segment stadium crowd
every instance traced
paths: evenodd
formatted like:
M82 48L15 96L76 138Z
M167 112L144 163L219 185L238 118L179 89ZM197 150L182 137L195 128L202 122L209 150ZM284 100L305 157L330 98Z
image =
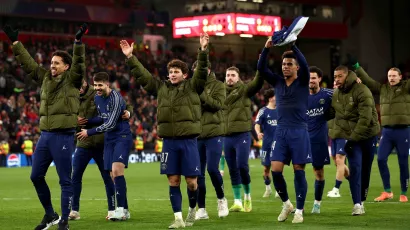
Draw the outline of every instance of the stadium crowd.
M8 143L8 148L2 147L2 152L13 153L22 152L22 145L26 136L33 141L34 147L39 137L40 131L38 127L39 119L39 88L35 82L28 78L13 56L8 43L0 43L0 115L1 119L0 126L0 140L3 144ZM112 87L121 92L126 101L134 106L134 114L130 120L131 127L134 138L138 135L143 138L145 149L154 149L156 137L156 112L157 102L155 97L150 95L134 82L134 78L130 77L129 72L122 57L118 55L119 50L112 51L100 50L96 47L87 47L86 61L87 65L87 77L90 82L94 73L105 71L110 74ZM141 62L156 76L165 79L167 75L166 65L172 58L178 58L185 61L191 65L195 59L195 54L187 54L184 49L176 49L164 51L160 51L154 56L145 45L139 43L136 54ZM70 40L60 39L51 39L47 42L39 42L34 40L24 44L30 53L41 66L48 67L53 52L58 49L72 51L72 45ZM243 63L239 60L235 60L232 50L228 50L218 57L212 51L210 56L212 67L218 79L223 80L226 68L233 65L240 66L243 71L241 78L246 82L254 76L256 66L252 63ZM259 93L253 99L252 113L255 117L259 108L265 105L263 94ZM273 68L280 68L277 61L271 61ZM271 55L271 59L276 58Z
M16 61L7 42L2 42L0 46L0 135L1 155L22 152L22 146L25 137L33 141L34 148L39 136L40 131L38 127L39 118L38 114L39 106L39 88L34 81L28 78ZM156 112L157 102L155 97L150 95L134 82L134 78L130 77L129 71L119 50L102 50L97 47L87 46L86 62L87 66L87 77L90 82L94 73L105 71L110 74L110 79L113 88L121 92L126 101L134 106L134 114L130 120L133 137L140 136L144 139L144 149L154 149L157 137L156 126ZM188 54L184 47L174 48L170 50L159 50L154 55L148 47L141 43L135 45L137 50L136 54L143 65L152 73L161 79L165 79L167 75L166 63L175 58L181 59L191 65L195 59L195 53ZM229 49L219 56L215 55L215 47L211 47L210 58L213 70L217 78L223 81L227 67L235 65L241 69L241 79L246 82L254 76L256 69L256 58L253 62L245 63L235 58L233 52ZM33 40L25 45L30 53L40 65L47 67L50 63L53 52L58 49L72 51L72 43L69 39L51 38L46 42ZM253 99L252 113L255 118L258 109L266 105L262 92L269 87L266 83L264 87ZM280 57L269 55L269 68L280 71ZM404 78L408 78L410 74L410 69L405 67L410 65L401 65ZM330 86L329 82L323 82L323 87Z

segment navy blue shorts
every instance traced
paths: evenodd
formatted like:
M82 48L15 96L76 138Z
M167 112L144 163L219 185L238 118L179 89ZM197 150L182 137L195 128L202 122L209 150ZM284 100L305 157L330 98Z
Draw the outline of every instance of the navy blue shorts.
M345 144L347 141L346 139L338 138L331 141L334 142L334 151L332 151L332 156L336 156L336 154L344 155L345 157L346 153L344 149L345 145Z
M116 162L120 162L124 164L126 169L128 166L129 155L132 145L132 137L129 135L122 135L121 137L116 140L105 141L104 146L104 169L110 171L112 171L112 164Z
M332 157L335 157L336 155L336 141L333 139L331 139L331 153Z
M199 176L201 172L200 165L200 159L197 144L197 138L179 139L173 139L163 138L163 149L161 155L160 174L172 175L195 176Z
M260 155L261 160L261 164L264 166L269 166L269 167L271 166L271 162L270 158L272 150L272 148L262 148L261 151L261 157Z
M320 143L311 143L312 161L312 165L317 168L322 167L325 165L326 165L330 164L330 160L328 144L327 142L324 142Z
M272 145L272 152L271 161L278 161L282 162L288 166L292 160L293 165L312 163L312 158L310 142L309 134L307 130L303 128L277 128L275 134L275 139Z

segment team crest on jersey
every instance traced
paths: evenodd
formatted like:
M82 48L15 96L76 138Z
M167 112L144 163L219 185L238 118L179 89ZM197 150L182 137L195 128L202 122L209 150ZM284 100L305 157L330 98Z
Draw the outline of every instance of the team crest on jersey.
M319 100L319 103L323 105L324 103L325 105L325 100L323 98Z

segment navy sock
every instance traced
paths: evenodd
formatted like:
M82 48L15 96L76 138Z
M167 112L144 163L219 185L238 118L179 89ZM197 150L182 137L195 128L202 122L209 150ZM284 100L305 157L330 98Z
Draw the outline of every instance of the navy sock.
M307 192L307 183L304 170L295 170L294 173L295 176L294 181L296 196L296 203L297 209L303 210Z
M128 206L127 194L127 190L125 193L126 195L125 196L124 209L129 209Z
M124 176L118 176L114 178L115 187L116 191L117 205L117 207L123 207L123 209L125 205L126 191L126 182Z
M323 194L325 183L324 179L323 181L315 180L315 200L319 201L323 200L322 199Z
M343 182L336 179L335 186L335 188L339 189L342 183Z
M263 176L265 184L266 185L270 185L271 184L271 180L270 180L269 176Z
M180 186L169 186L169 194L172 207L174 213L183 211L182 210L181 208L182 204L182 196L180 188Z
M113 183L111 178L108 178L105 185L107 198L108 206L108 210L110 211L114 211L115 209L115 187L114 183Z
M189 201L189 207L191 208L195 208L197 203L198 195L198 189L192 191L188 189L187 188L187 193Z
M273 172L272 170L272 178L274 185L276 191L277 191L283 202L289 200L287 189L287 186L283 176L282 172Z

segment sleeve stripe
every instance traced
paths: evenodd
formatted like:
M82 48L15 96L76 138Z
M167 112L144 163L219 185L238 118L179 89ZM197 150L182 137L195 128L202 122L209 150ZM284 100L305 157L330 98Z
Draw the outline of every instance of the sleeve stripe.
M111 97L109 103L114 105L114 108L108 121L103 124L96 129L101 132L105 132L110 130L114 128L116 124L116 122L118 118L121 113L121 98L116 91L113 90L112 93L112 99Z
M264 107L260 109L255 120L255 122L259 121L260 117L263 115L266 108L267 107Z

